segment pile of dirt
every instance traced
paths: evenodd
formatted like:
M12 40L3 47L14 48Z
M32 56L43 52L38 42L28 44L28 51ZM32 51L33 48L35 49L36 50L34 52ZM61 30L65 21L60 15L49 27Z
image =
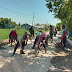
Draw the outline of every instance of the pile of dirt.
M0 40L0 50L7 49L2 47L2 46L9 44L8 39L6 40Z

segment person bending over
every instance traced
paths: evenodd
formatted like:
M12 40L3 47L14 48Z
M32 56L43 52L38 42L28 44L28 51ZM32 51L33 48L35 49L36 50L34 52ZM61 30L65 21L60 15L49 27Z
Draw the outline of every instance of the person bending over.
M23 36L21 36L17 42L16 47L15 45L14 51L12 57L14 55L16 51L20 44L21 43L20 55L21 54L25 54L23 50L24 50L25 45L27 45L28 38L27 37L27 32L25 32Z

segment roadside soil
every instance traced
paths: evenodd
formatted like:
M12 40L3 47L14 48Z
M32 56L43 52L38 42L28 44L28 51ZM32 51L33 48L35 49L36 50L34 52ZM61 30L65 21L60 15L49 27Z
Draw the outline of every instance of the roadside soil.
M2 50L1 48L0 53L0 72L72 72L72 50L71 52L65 51L62 50L62 47L55 46L57 45L55 44L57 39L59 39L57 38L61 36L57 35L58 36L54 37L54 40L52 44L49 39L47 50L47 53L45 53L43 47L41 47L41 51L39 52L38 57L35 57L34 53L33 55L34 51L34 50L31 49L33 45L34 40L30 41L29 39L28 43L27 47L26 45L24 52L25 50L25 55L21 55L20 52L20 48L21 48L20 46L16 52L16 53L12 58L11 56L13 52L15 45L11 48L10 46L9 48L10 44L7 44L0 47L2 47L6 49L7 50ZM71 49L72 47L67 40L67 45L66 47Z

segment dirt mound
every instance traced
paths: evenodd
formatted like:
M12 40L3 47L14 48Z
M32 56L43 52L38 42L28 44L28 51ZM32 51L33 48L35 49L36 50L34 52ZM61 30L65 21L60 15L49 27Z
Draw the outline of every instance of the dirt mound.
M6 48L1 47L8 44L9 44L8 39L4 40L0 39L0 49L2 50Z

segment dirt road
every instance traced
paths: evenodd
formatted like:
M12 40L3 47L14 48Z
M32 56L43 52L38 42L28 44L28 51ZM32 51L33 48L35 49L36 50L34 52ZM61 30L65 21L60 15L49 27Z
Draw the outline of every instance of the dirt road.
M16 53L13 57L11 57L14 47L14 46L11 48L10 49L9 44L4 46L3 47L7 48L4 50L0 50L0 72L59 72L63 72L62 68L61 71L60 71L57 69L55 64L54 63L58 64L57 63L57 62L59 59L57 61L55 57L60 56L58 57L63 57L68 55L68 53L62 52L64 51L57 53L56 51L55 44L54 46L55 41L58 37L59 36L55 37L54 36L54 40L53 43L50 43L50 40L47 48L47 53L44 52L43 47L40 48L43 49L39 52L38 57L35 57L35 55L31 53L35 50L32 50L31 48L34 40L31 41L33 42L29 41L28 40L28 45L26 46L24 52L25 50L25 55L21 55L20 52L20 46L18 49ZM71 71L69 70L68 70L69 72ZM61 62L61 59L60 60ZM54 61L56 62L53 62ZM60 62L59 63L60 65Z

